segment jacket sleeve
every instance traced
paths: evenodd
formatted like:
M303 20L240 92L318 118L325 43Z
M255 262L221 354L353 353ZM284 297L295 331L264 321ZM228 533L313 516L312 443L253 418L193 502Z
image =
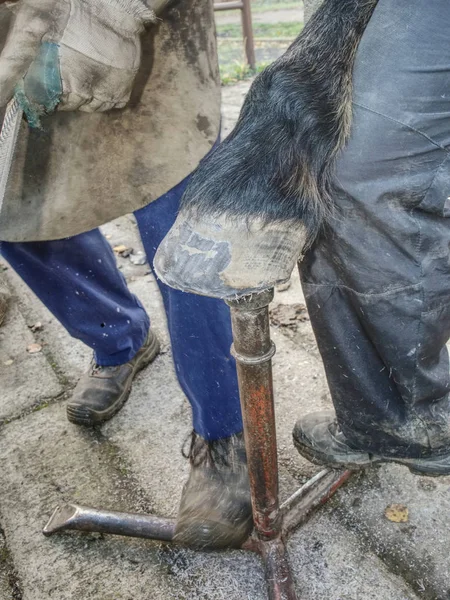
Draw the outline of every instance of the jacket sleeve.
M169 4L173 4L177 1L175 0L144 0L144 3L158 16L162 13Z

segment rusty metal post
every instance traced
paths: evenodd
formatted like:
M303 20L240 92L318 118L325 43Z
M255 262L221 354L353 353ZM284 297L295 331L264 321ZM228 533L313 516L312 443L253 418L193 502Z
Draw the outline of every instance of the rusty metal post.
M297 600L294 584L290 570L287 551L284 542L280 537L276 539L260 543L260 553L264 562L265 572L265 576L267 585L269 600Z
M275 353L275 347L270 338L270 332L268 306L275 292L271 289L263 292L227 301L231 311L233 338L232 353L236 360L250 482L254 523L259 542L259 550L264 560L270 600L297 600L290 572L284 543L281 537L281 523L278 494L278 469L271 359Z
M255 526L260 537L267 539L276 537L279 532L279 522L275 519L278 515L278 476L276 434L274 426L275 422L271 360L276 350L270 338L268 306L273 297L273 289L262 293L244 297L226 302L230 305L233 335L233 344L232 353L236 360L245 436L249 475L253 494L252 500Z

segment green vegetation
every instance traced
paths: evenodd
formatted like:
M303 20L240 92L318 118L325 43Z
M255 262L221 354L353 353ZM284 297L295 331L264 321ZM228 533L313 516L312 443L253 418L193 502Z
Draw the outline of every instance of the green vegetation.
M248 67L243 50L242 29L239 18L235 23L221 23L218 16L217 21L217 32L219 44L219 52L220 72L222 85L229 85L253 76L263 69L286 49L290 40L294 40L302 30L304 24L297 21L269 23L253 21L253 27L256 53L256 57L258 62L256 70L252 70ZM271 0L252 0L252 13L272 12L282 10L298 9L302 4L301 0L295 2ZM233 14L239 15L239 11L229 11Z
M297 22L281 22L279 23L254 23L253 28L255 40L259 37L262 38L284 38L293 39L298 36L304 24ZM240 24L222 24L218 23L217 28L217 34L220 39L233 38L242 38L242 28Z
M287 22L274 23L276 24L262 23L254 23L254 35L256 54L258 62L256 70L251 70L246 63L243 45L241 24L218 24L217 29L219 48L220 73L222 85L229 85L241 80L251 77L263 69L286 49L291 40L295 39L303 27L303 23Z
M285 1L277 2L273 2L273 0L257 0L252 3L252 12L257 12L274 11L281 10L298 9L301 2L283 2Z
M252 77L264 69L269 63L262 63L258 64L255 70L251 69L246 63L242 63L236 60L234 63L220 65L220 74L222 85L230 85L249 78Z

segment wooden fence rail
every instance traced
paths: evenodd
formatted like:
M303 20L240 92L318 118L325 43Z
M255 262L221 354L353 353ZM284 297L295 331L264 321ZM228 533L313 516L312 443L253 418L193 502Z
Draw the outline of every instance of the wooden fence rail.
M214 10L217 11L233 10L238 9L241 11L242 26L245 50L248 65L253 69L254 69L256 65L253 33L250 0L240 0L236 1L216 2L214 5Z

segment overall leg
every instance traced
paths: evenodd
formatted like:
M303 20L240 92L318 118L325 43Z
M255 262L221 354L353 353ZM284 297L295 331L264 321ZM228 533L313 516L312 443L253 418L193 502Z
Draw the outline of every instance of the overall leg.
M188 480L184 486L179 510L175 537L178 542L205 547L240 546L252 530L252 516L250 495L235 361L230 354L232 340L230 311L223 301L181 292L170 288L158 280L165 307L172 346L173 357L178 380L192 407L194 428L189 455L191 468ZM157 248L175 220L182 194L187 184L186 179L162 197L135 213L147 256L151 265Z
M448 453L450 446L449 364L446 344L450 335L450 49L447 42L450 31L450 6L446 0L380 0L358 50L354 75L354 119L350 142L338 161L334 194L336 214L331 226L323 233L300 266L305 294L318 344L323 358L338 422L332 416L313 415L298 422L293 434L301 453L330 462L354 449L393 458L425 457Z
M149 319L144 309L135 296L131 294L123 277L117 268L114 255L108 243L99 230L95 230L62 240L19 243L1 242L1 253L11 266L72 336L82 341L94 350L96 363L103 366L112 366L124 363L131 359L143 344L149 328Z
M169 287L157 279L164 303L172 345L173 357L178 380L192 407L194 430L206 440L211 441L230 436L241 432L243 428L241 414L235 361L230 354L232 339L230 315L229 309L223 301L182 292ZM175 220L181 197L188 182L188 178L165 195L135 213L147 257L151 266L157 248Z
M113 251L98 229L69 238L55 241L1 244L1 252L15 270L73 337L78 338L94 350L94 359L87 373L80 379L67 406L68 420L81 425L91 425L109 419L121 408L128 397L134 375L155 357L159 347L157 339L149 329L149 319L142 305L130 292L123 277L117 268Z

